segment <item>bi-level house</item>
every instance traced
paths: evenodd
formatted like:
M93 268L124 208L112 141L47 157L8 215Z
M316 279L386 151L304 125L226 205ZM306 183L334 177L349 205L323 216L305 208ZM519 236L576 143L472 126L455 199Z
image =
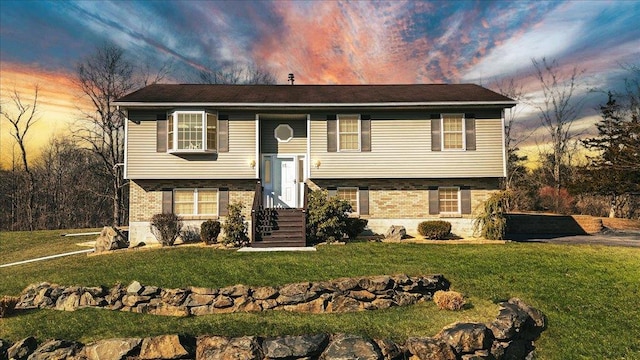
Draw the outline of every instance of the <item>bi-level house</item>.
M404 225L409 233L415 233L419 222L430 219L443 219L453 224L453 234L471 236L473 213L490 192L498 190L506 172L504 137L504 110L515 105L515 101L480 86L469 84L363 85L231 85L155 84L136 91L118 100L117 105L126 112L125 177L130 180L130 240L132 244L155 241L149 229L150 217L159 212L175 212L188 222L198 223L208 219L225 219L228 203L243 202L247 219L251 219L252 246L285 245L304 245L304 238L281 235L279 244L277 233L286 230L286 220L303 219L307 189L327 189L330 196L338 196L351 202L355 216L368 219L370 231L383 234L391 225ZM271 213L267 228L258 214ZM274 208L268 212L258 210Z

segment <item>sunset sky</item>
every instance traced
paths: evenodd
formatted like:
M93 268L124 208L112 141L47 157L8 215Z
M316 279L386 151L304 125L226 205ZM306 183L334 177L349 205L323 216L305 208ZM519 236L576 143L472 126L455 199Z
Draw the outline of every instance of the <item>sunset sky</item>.
M451 83L473 82L488 85L497 79L517 78L532 100L539 96L539 87L531 76L531 59L544 57L555 60L567 67L577 66L585 70L583 91L619 88L625 75L620 64L638 64L640 60L640 1L428 1L353 2L327 1L4 1L0 1L0 80L3 108L10 107L8 95L15 90L26 99L32 96L34 83L40 86L40 120L32 135L31 144L35 151L53 134L66 132L70 123L80 117L79 108L87 105L73 84L74 66L79 60L95 51L96 46L110 41L123 48L134 63L154 65L172 62L174 71L167 82L196 82L198 70L233 63L251 64L271 71L283 85L289 72L295 73L296 84ZM578 128L587 128L596 120L594 107L605 100L603 94L589 93ZM13 153L8 124L3 122L0 128L0 160L5 163ZM525 109L522 115L525 128L535 128L538 123L534 114Z

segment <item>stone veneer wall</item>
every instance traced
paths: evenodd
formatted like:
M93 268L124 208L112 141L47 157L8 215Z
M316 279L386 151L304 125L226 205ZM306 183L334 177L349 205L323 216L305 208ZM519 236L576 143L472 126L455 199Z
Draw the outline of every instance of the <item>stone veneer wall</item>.
M333 180L315 179L310 182L310 189L334 187L356 187L365 186L369 188L369 215L360 216L369 221L368 228L378 234L384 234L391 225L400 225L405 226L407 233L413 236L417 235L417 227L420 222L427 220L444 220L452 223L452 233L459 236L473 236L473 222L476 212L490 195L499 189L499 178L471 178L469 179L345 179ZM469 186L471 190L471 208L474 213L461 215L457 217L445 217L429 214L429 187Z
M405 275L347 278L315 283L306 282L291 284L277 288L271 287L249 287L242 284L219 289L192 287L185 289L164 289L152 286L143 286L135 281L127 287L117 285L109 289L104 287L82 287L74 286L66 287L47 283L33 284L26 288L21 294L17 309L43 308L70 311L86 307L96 307L131 312L173 316L203 315L236 312L257 312L267 310L281 310L297 312L326 313L384 309L395 306L404 306L431 299L436 291L449 289L449 282L441 275L434 275L415 277Z
M256 180L131 180L130 185L129 227L129 240L132 247L142 242L151 243L158 242L149 229L149 222L152 216L162 212L162 189L185 188L229 188L229 203L240 202L244 205L243 213L249 222L251 218L251 210L255 189ZM185 225L199 226L204 221L210 219L218 219L218 216L195 216L183 218Z
M274 337L247 336L235 338L206 335L195 337L187 335L165 335L143 338L126 338L102 340L85 345L76 341L50 340L39 344L34 337L25 338L13 344L0 338L0 358L101 360L108 359L138 359L142 360L161 359L244 359L248 360L343 359L397 360L405 359L416 360L468 360L477 359L514 360L534 358L534 342L546 328L547 318L538 310L529 306L517 298L513 298L500 304L499 313L495 320L487 324L480 323L460 322L449 325L433 337L409 338L403 344L384 339L373 339L363 335L333 334L289 335Z

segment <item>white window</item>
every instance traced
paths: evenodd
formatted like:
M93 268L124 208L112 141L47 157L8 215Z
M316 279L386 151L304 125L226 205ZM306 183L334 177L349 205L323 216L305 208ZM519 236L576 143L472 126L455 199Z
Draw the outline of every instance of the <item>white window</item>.
M168 148L169 152L178 152L182 151L187 152L192 151L196 152L201 151L215 151L217 139L217 115L203 111L177 111L169 116L167 133L168 137Z
M358 187L338 187L336 191L336 196L341 199L348 201L351 205L352 209L352 213L359 213L359 209L358 204L359 204L358 193Z
M360 151L360 115L357 114L337 115L338 123L338 139L339 151Z
M173 194L173 208L175 214L182 215L218 215L218 189L202 188L193 188L191 189L174 189Z
M294 132L292 128L287 124L280 124L275 128L274 132L274 136L277 140L279 142L284 142L284 143L288 142L293 138Z
M457 187L440 187L438 190L439 208L439 212L442 214L460 214L460 189Z
M465 150L465 127L464 114L442 114L442 150Z

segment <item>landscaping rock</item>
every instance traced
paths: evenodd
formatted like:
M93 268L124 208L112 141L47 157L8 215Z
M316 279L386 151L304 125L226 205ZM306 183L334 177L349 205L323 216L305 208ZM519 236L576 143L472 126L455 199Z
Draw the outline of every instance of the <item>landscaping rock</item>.
M50 340L40 345L28 358L28 360L65 360L71 358L82 349L83 344L74 341L58 340Z
M356 335L338 334L332 338L329 344L320 357L320 360L346 360L350 359L369 360L378 360L382 358L382 355L376 343L372 340L368 338Z
M399 241L406 237L407 234L404 226L396 225L392 225L387 231L385 234L385 239L388 240L395 241Z
M15 343L10 347L8 348L7 353L9 359L21 360L26 359L35 351L38 346L37 340L33 337L28 337Z
M140 352L139 359L143 360L162 359L178 359L195 355L195 339L193 338L181 335L163 335L160 336L143 339Z
M406 343L407 348L412 355L410 360L456 360L456 355L453 349L445 342L439 339L431 338L409 338Z
M134 281L127 287L126 292L129 294L140 294L142 291L142 286L138 281Z
M269 359L284 359L297 358L314 357L320 354L327 344L329 339L329 336L325 334L319 334L315 335L285 336L271 339L267 339L263 341L262 347L265 357Z
M490 348L493 341L493 336L491 332L484 324L474 323L455 323L444 328L436 337L447 343L454 349L457 354L466 354L473 353L477 350L487 349Z
M374 339L379 348L381 353L384 360L403 360L408 358L407 351L399 346L395 343L390 340L386 339Z
M0 338L0 359L8 359L7 350L11 347L12 343L11 343L7 340Z
M84 307L100 307L115 310L171 316L203 315L215 313L246 312L257 312L271 309L313 313L354 311L384 309L393 306L405 306L430 298L435 291L448 288L449 282L441 275L410 277L406 275L347 278L315 283L303 282L286 285L281 288L267 287L252 288L244 285L238 285L217 289L192 287L187 289L164 289L154 286L144 286L137 281L131 282L127 287L117 284L110 289L101 287L67 287L46 283L30 285L20 294L19 305L22 309L36 307L70 311Z
M102 340L85 346L81 353L81 357L84 357L88 360L123 360L129 357L133 357L139 355L142 339L138 338L126 338L122 339L114 339Z
M271 287L258 287L253 290L252 297L257 300L262 300L271 299L277 297L279 293L278 292L275 288Z
M217 360L229 360L233 359L254 360L259 360L263 359L262 351L257 337L245 337L229 339L224 337L214 336L201 336L197 342L196 359Z
M128 238L123 232L116 228L111 226L105 226L102 230L99 236L96 240L95 245L95 251L96 253L115 250L119 249L128 248L129 244Z

